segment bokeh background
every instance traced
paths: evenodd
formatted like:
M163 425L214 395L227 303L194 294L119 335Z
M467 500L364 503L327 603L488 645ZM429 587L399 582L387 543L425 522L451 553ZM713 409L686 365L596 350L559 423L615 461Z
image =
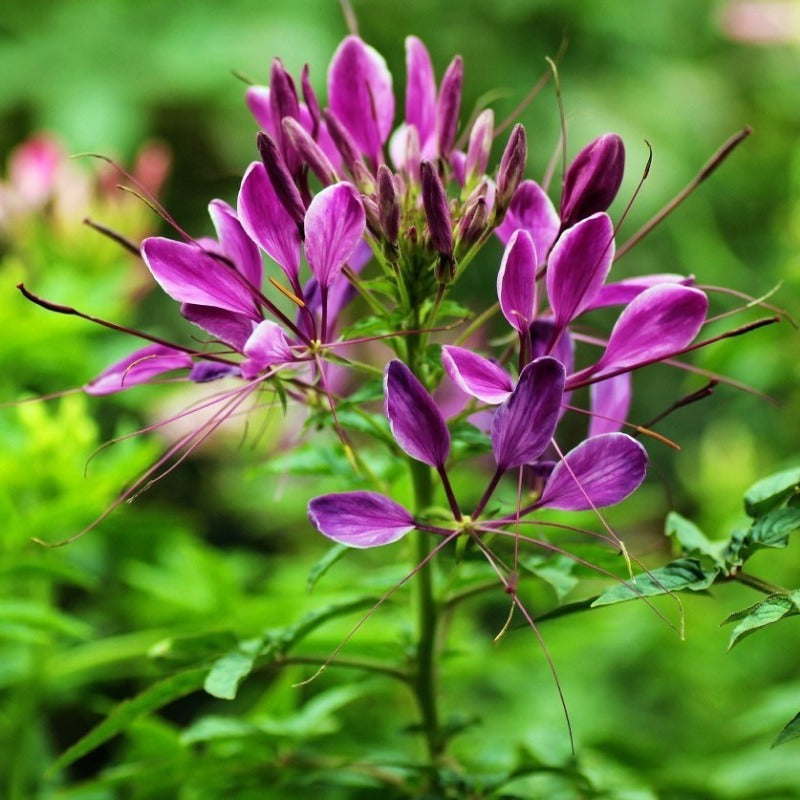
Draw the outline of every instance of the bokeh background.
M235 432L202 449L177 471L66 550L44 551L29 538L60 539L90 523L166 446L158 437L136 437L103 452L83 476L85 461L98 444L165 415L170 398L146 386L112 399L90 401L80 394L0 410L0 795L15 800L31 797L282 797L276 761L288 741L321 753L360 755L376 740L407 748L408 700L380 684L369 702L350 691L352 676L326 677L320 688L299 693L285 674L254 677L232 704L197 693L147 718L65 772L46 767L118 701L131 696L169 669L152 649L170 637L217 630L243 635L290 622L352 581L380 587L392 574L378 556L350 557L309 597L305 576L323 552L302 511L313 484L283 478L276 427L253 447ZM315 89L324 96L326 64L347 29L334 0L148 2L55 0L36 4L10 1L0 21L0 161L9 163L0 195L0 308L6 333L0 340L0 403L80 386L129 348L128 341L76 319L47 314L25 302L13 287L22 280L44 297L165 335L182 335L166 301L149 290L145 268L80 222L86 214L135 238L164 229L146 206L113 189L116 179L101 163L85 157L71 161L57 198L10 209L14 150L30 136L49 136L68 154L99 153L151 172L166 206L192 234L208 233L207 200L217 196L234 203L241 174L255 155L255 125L243 101L244 79L265 84L274 54L296 75L309 62ZM759 297L779 287L769 302L800 314L800 2L513 0L354 2L362 37L385 55L402 98L405 34L423 37L440 76L453 54L462 53L467 70L461 120L487 94L499 120L512 110L566 42L559 70L572 154L598 134L616 130L627 142L627 175L613 213L620 214L640 178L651 143L654 166L620 236L623 241L678 192L728 136L748 124L755 132L672 216L615 266L618 276L677 271ZM798 626L795 619L726 653L725 615L757 599L740 587L726 586L709 596L686 598L687 638L683 641L638 603L549 622L544 631L568 695L582 767L605 797L629 798L800 798L797 743L770 751L775 732L800 709ZM694 519L714 538L742 524L741 494L757 477L800 462L800 364L797 333L787 322L709 348L694 363L747 384L776 402L722 384L712 398L673 414L658 430L681 443L681 453L653 448L654 481L614 519L649 564L670 558L660 527L670 507ZM477 604L456 621L445 706L476 718L453 747L460 757L490 774L513 761L520 749L550 765L568 762L568 740L546 664L531 635L513 633L496 649L490 643L506 612L500 597L496 606ZM560 118L551 83L520 117L529 131L529 177L542 176L557 144ZM229 772L203 719L269 720L262 740L247 740L250 769ZM633 418L645 420L703 381L656 368L639 380ZM757 557L764 576L787 587L800 586L800 549ZM595 797L562 774L516 788L519 797ZM400 608L364 631L363 648L397 647L405 635ZM463 289L467 302L493 284L500 248L492 243ZM304 727L291 716L317 698ZM334 628L313 652L324 652L338 641ZM740 301L713 295L720 312ZM581 582L569 599L597 592ZM372 797L353 787L335 797ZM212 762L220 788L201 769ZM535 601L552 605L555 598L544 591Z

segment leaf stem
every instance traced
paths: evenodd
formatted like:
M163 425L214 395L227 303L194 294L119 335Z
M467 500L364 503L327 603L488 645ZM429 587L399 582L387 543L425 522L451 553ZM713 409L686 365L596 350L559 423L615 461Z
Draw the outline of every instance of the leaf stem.
M777 585L762 579L752 574L741 571L738 571L731 575L731 579L748 586L767 595L778 594L785 594L789 591Z

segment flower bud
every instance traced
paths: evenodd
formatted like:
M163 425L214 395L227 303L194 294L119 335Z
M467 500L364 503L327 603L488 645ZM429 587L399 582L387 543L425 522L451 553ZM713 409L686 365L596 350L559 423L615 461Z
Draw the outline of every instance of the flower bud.
M447 258L451 258L453 251L452 225L446 193L440 177L433 164L429 161L422 161L421 168L422 198L432 244L435 250Z
M377 195L380 229L385 237L392 245L396 245L398 240L400 219L400 208L394 179L390 169L383 163L378 169L377 180Z
M329 134L342 158L343 165L349 172L362 192L370 195L374 189L374 182L368 168L361 155L358 147L346 128L332 112L326 109L323 113L328 129Z
M623 176L625 155L623 141L617 134L606 134L591 142L578 154L569 167L564 178L560 212L563 227L567 228L579 221L595 213L607 210L613 201L619 189Z
M516 124L513 129L501 159L497 177L496 212L498 223L504 217L514 193L522 178L525 169L527 156L527 146L525 130L521 124Z
M325 187L338 181L335 169L325 153L306 130L294 119L286 116L282 121L283 131L291 143L300 158L312 171Z
M443 77L436 107L435 132L438 154L446 160L453 147L456 136L461 99L463 76L463 61L460 56L456 56L449 65Z
M281 204L302 232L305 215L305 208L298 190L275 142L265 132L259 132L257 136L257 143L260 154L271 183Z
M467 202L463 215L456 227L456 236L459 246L469 247L477 241L485 230L489 219L489 206L484 196L478 195Z
M360 198L365 212L368 228L377 235L380 235L382 228L381 224L379 207L373 197L361 194Z
M278 57L272 61L269 100L271 113L275 126L275 135L282 155L291 174L295 176L299 168L299 159L293 148L291 143L283 133L280 124L283 118L288 117L299 120L300 116L298 99L293 80Z
M484 174L486 170L492 145L494 124L494 112L490 109L485 109L477 118L472 128L467 152L465 170L465 182L469 183L473 178Z
M411 182L419 182L420 178L421 149L418 129L413 125L409 124L406 128L405 137L406 135L405 158L403 167Z
M318 100L310 82L309 75L309 67L307 63L303 68L301 79L302 93L312 120L312 127L311 136L316 141L318 135L321 119L321 112Z

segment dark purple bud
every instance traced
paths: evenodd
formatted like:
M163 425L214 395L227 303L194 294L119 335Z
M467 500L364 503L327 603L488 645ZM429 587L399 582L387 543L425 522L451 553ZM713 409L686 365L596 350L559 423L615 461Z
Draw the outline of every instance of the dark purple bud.
M296 175L299 165L299 161L292 147L291 143L284 135L280 125L282 119L288 117L299 120L300 116L299 104L293 80L278 57L272 61L269 99L271 116L275 127L275 135L285 162L291 174Z
M305 208L298 190L275 142L265 132L259 132L257 136L257 144L263 163L275 192L283 207L302 232L305 214Z
M372 197L365 195L361 195L361 199L365 212L368 227L377 235L380 235L382 231L380 218L379 205Z
M498 221L504 217L515 191L520 183L526 166L527 154L527 145L525 129L521 124L516 124L513 129L501 159L497 177L496 210Z
M314 91L310 83L309 74L309 67L307 63L303 68L301 79L302 93L312 121L312 128L311 135L316 141L318 134L322 117L318 100Z
M455 141L458 124L463 77L463 60L460 56L456 56L449 65L442 80L436 110L435 130L438 153L440 157L447 159Z
M437 468L444 466L450 452L450 434L443 416L433 399L418 379L403 362L393 359L387 367L384 376L385 408L393 436L403 451L416 460Z
M491 109L485 109L477 118L472 128L470 136L465 165L465 179L468 183L473 177L483 175L486 170L493 140L494 114Z
M388 241L392 244L396 244L399 236L400 208L394 178L390 169L383 163L378 169L377 178L377 195L380 229Z
M617 134L606 134L593 141L579 153L568 168L564 179L560 212L563 227L567 228L579 221L597 212L605 211L612 203L619 189L623 177L625 157L623 140Z
M326 109L323 113L327 125L328 131L335 146L341 155L343 164L360 188L368 194L367 187L362 185L366 177L371 181L371 175L361 155L358 147L348 131L332 111Z
M530 362L522 371L517 385L509 399L498 408L492 420L491 437L495 459L499 470L506 470L534 462L540 457L550 443L558 421L565 381L565 370L562 364L553 358L543 357Z
M285 117L282 122L283 132L290 141L299 157L312 171L325 187L338 181L335 169L322 149L313 139L300 123L289 117Z
M456 228L456 236L458 243L468 247L475 243L485 231L489 220L489 208L486 198L482 196L478 196L467 202L462 218L459 221Z
M433 164L429 161L422 161L421 168L422 198L433 248L448 260L452 257L453 247L452 225L446 193L442 182Z

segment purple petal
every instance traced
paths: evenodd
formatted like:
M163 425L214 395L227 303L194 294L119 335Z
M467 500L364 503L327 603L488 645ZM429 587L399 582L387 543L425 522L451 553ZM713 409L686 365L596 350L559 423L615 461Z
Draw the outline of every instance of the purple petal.
M327 288L340 276L342 268L353 256L365 230L366 220L363 206L355 189L351 184L342 182L329 187L316 194L308 208L305 219L306 240L305 244L307 261L312 272L322 287Z
M389 544L398 540L415 528L414 518L405 508L381 494L364 491L328 494L312 499L308 506L308 514L311 521L322 534L335 541L356 548L365 548Z
M244 230L236 215L235 210L222 200L212 200L209 206L209 212L215 227L222 253L229 258L237 269L247 280L251 285L260 290L263 278L263 268L261 256L257 246Z
M143 241L141 248L143 258L155 279L168 295L181 302L223 309L257 319L258 315L252 295L241 276L230 266L208 254L198 244L179 242L159 237L151 237Z
M267 367L278 364L287 363L295 360L295 356L290 347L290 343L279 325L271 320L263 320L255 329L244 346L243 352L249 359L241 364L242 376L246 379L253 378Z
M551 352L547 352L555 330L555 325L552 319L545 318L536 320L532 325L530 330L532 359L545 355L553 357L564 365L567 374L571 374L574 366L574 344L568 329L562 332Z
M274 136L277 132L272 114L270 102L270 88L262 86L250 86L246 91L245 97L247 105L261 128L271 136Z
M428 392L407 366L395 358L387 366L384 378L385 408L393 436L403 450L412 458L435 467L442 467L448 458L450 447L450 436L444 417Z
M189 380L196 383L206 383L215 381L225 377L236 376L241 377L241 372L238 365L227 364L211 361L201 361L194 364L189 375Z
M110 366L83 388L86 393L92 395L103 395L121 391L146 382L158 375L172 370L190 368L193 362L188 354L160 344L153 344L134 352Z
M405 119L407 124L414 125L423 144L430 139L434 131L436 108L436 87L434 73L429 53L419 38L410 35L405 41L407 80L405 107Z
M515 230L521 228L525 229L532 237L537 253L543 264L558 235L560 228L560 219L550 199L537 183L531 180L525 180L519 186L513 196L504 221L494 232L505 245Z
M623 500L641 484L645 477L648 459L644 447L628 435L620 433L606 433L586 440L565 455L564 459L557 463L536 506L576 511L613 505Z
M480 113L472 127L465 163L464 176L467 181L484 174L487 167L493 139L494 123L494 112L490 109L486 109ZM520 192L518 188L514 196Z
M597 212L605 211L612 203L617 193L623 177L625 156L623 140L616 134L606 134L593 141L578 154L567 170L564 180L560 215L566 228Z
M455 56L448 67L443 77L436 105L436 115L435 126L437 153L441 158L447 159L453 147L456 137L461 100L463 77L463 59L459 56Z
M549 301L558 328L564 328L590 304L601 288L612 265L615 250L613 235L613 226L609 217L603 213L598 213L578 223L564 233L553 248L548 261L546 280Z
M184 317L216 338L240 351L253 331L256 323L251 317L211 307L184 303L181 308L181 313Z
M528 331L536 312L536 278L537 256L532 237L524 230L517 230L511 237L505 249L497 279L497 290L502 312L511 326L520 332Z
M264 165L259 162L253 162L245 173L238 198L238 217L245 231L284 271L294 288L298 285L298 273L300 261L300 237L297 226L287 212L278 197L269 179Z
M612 331L604 354L592 370L595 377L670 357L689 345L702 327L708 307L708 301L704 293L697 289L674 284L663 284L651 288L638 295L621 313Z
M507 400L514 388L513 379L500 366L464 348L453 346L443 346L442 351L442 360L445 370L450 378L464 391L482 401L491 404L498 404Z
M587 308L589 310L615 305L626 305L645 290L664 283L674 283L690 286L694 284L694 277L667 273L647 275L628 279L604 285Z
M380 160L382 146L388 137L394 117L394 98L392 90L392 79L385 62L378 52L364 43L359 37L351 35L342 42L331 61L328 76L328 93L330 108L347 129L359 148L377 164Z
M623 373L619 375L590 385L590 405L592 414L589 425L589 437L607 433L619 431L626 420L630 407L632 394L631 379L630 373Z
M501 471L534 462L546 449L553 435L559 416L565 381L565 369L561 363L552 358L542 357L529 363L523 370L516 388L508 400L498 408L492 422L491 439L496 462Z

